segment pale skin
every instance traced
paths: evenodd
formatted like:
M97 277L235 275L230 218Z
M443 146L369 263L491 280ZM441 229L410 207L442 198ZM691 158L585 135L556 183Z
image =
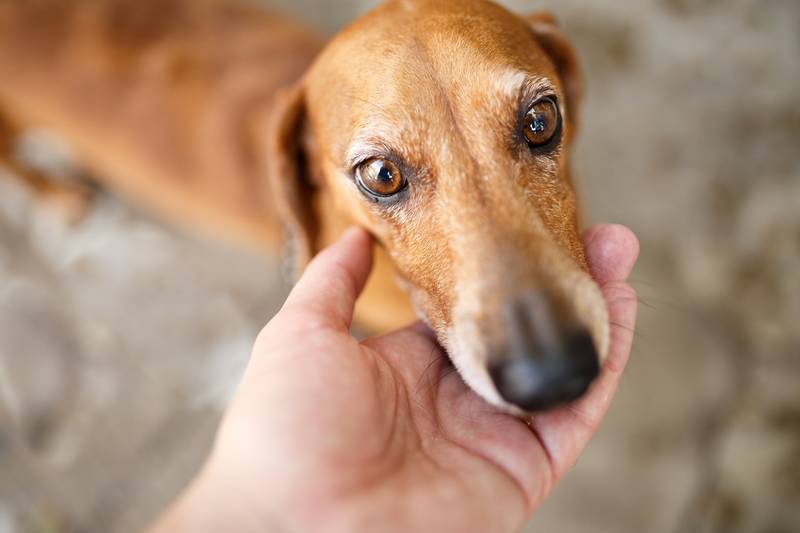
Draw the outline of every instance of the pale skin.
M610 351L601 375L584 398L573 405L525 420L496 411L468 389L452 369L431 333L422 324L360 342L349 333L354 303L371 269L371 241L364 230L352 229L314 259L279 313L260 333L240 388L226 414L206 465L178 500L153 527L152 532L310 532L403 531L511 532L520 529L573 464L597 429L615 393L630 353L637 308L636 293L626 282L638 255L638 241L627 228L604 224L583 235L593 276L601 287L609 309L612 330Z

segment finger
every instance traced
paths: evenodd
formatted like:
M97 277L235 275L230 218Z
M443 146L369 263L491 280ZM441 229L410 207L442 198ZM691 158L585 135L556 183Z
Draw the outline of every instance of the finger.
M632 343L636 312L636 292L624 282L630 274L638 258L640 247L638 240L631 230L621 225L605 224L596 226L587 231L584 237L588 260L594 277L600 286L609 309L609 317L612 337ZM606 367L612 370L621 369L627 361L628 351L609 351L609 356L606 360Z
M344 233L337 242L320 253L310 264L290 294L280 314L298 312L310 326L315 328L326 327L335 329L348 330L351 323L355 302L365 285L372 267L371 238L367 232L360 228L351 228Z
M596 281L602 286L609 282L616 281L624 281L630 274L637 260L640 248L638 240L631 230L621 225L606 224L595 226L587 231L584 236L584 243L591 272Z
M600 226L587 234L587 249L592 267L599 278L604 279L601 288L608 307L611 327L611 339L609 354L600 377L582 399L570 406L534 417L531 426L548 453L555 476L560 477L570 468L595 432L606 413L615 394L623 371L627 363L632 345L637 309L636 291L623 280L630 274L639 250L638 241L630 231L620 226Z

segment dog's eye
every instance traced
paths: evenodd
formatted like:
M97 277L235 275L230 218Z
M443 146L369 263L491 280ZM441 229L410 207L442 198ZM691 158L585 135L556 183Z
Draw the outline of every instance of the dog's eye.
M544 97L533 104L524 119L524 132L526 139L531 146L536 147L544 145L551 141L559 130L561 116L557 105L555 101L552 97Z
M358 184L368 192L376 196L383 197L387 197L395 195L405 188L406 182L397 164L389 160L379 158L375 158L367 161L357 168L356 175Z

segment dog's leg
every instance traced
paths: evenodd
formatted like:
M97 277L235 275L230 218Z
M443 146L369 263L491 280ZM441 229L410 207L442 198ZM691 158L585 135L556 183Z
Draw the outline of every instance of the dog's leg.
M89 208L93 194L92 188L77 181L67 181L51 176L40 170L32 167L24 162L17 156L16 145L20 132L0 108L0 169L6 170L5 174L15 179L30 190L36 199L60 212L68 223L76 223L83 219Z

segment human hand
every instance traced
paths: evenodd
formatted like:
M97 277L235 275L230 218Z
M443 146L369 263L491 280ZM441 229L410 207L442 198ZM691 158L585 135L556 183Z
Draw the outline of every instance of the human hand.
M611 347L600 378L578 403L536 416L527 422L494 409L466 387L427 328L419 324L384 336L358 342L349 331L355 299L363 288L371 267L371 242L364 230L352 229L313 261L278 315L262 330L240 388L222 423L213 452L201 474L153 531L459 531L514 531L521 527L578 457L607 411L630 353L637 306L635 291L625 282L638 256L638 241L628 229L605 224L589 230L584 238L592 271L608 303L611 327Z

